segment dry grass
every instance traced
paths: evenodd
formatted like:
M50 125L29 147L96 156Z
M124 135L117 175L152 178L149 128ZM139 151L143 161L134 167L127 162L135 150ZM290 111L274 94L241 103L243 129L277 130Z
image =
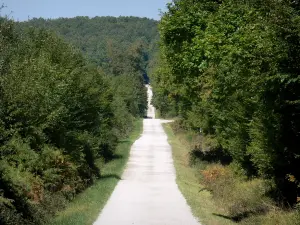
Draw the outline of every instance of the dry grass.
M164 127L168 136L168 140L173 149L173 157L176 170L177 180L178 186L191 208L193 213L200 221L204 225L227 225L231 224L254 225L264 224L269 225L293 225L300 224L300 215L298 210L285 211L275 206L274 202L265 195L273 186L267 180L257 179L247 180L241 171L233 164L229 166L223 166L219 164L197 161L192 166L190 163L190 153L194 146L199 140L191 134L176 131L175 136L170 124L165 124Z
M234 220L238 221L253 214L261 214L269 211L270 209L275 208L274 204L271 199L266 196L270 190L272 186L267 181L260 179L256 179L248 180L244 179L233 172L229 166L224 166L217 164L212 164L202 171L202 183L211 191L216 202L226 210L226 214Z
M269 225L299 225L300 223L300 212L295 210L291 211L274 210L264 215L254 217L250 217L241 222L241 225L254 225L258 224Z
M213 225L229 225L235 223L229 219L222 216L226 212L221 208L217 207L214 201L210 192L205 189L203 185L200 184L200 172L199 168L201 165L194 167L190 167L189 162L190 153L190 149L189 142L185 138L184 134L179 134L175 136L169 124L165 124L164 127L166 132L168 136L168 141L172 147L174 164L175 164L177 180L176 180L180 190L186 199L191 208L194 215L199 219L202 224Z

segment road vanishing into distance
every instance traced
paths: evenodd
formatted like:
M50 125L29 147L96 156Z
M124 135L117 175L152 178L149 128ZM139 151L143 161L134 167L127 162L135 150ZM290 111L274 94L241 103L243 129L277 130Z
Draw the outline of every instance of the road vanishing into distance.
M152 94L152 88L147 84L148 94L148 110L147 114L148 118L143 120L143 132L140 138L135 142L131 148L130 157L123 175L103 210L93 225L199 225L198 221L193 216L190 209L178 188L176 181L175 169L173 163L171 148L167 141L167 136L163 129L162 124L166 120L155 119L155 112L154 108L151 104Z

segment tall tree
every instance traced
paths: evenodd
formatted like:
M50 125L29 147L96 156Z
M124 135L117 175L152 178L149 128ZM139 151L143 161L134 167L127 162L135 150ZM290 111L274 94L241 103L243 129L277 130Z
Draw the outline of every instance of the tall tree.
M161 56L166 64L168 69L165 73L156 73L154 77L157 93L155 103L162 108L158 99L166 98L166 95L171 96L168 101L170 105L175 98L179 107L177 112L191 129L197 130L201 129L204 134L214 138L225 151L251 175L256 175L273 179L288 201L294 203L297 196L297 181L300 177L299 162L299 151L296 146L299 141L299 102L300 97L299 88L299 60L300 40L298 35L299 31L299 12L294 2L288 0L279 2L274 0L262 1L258 0L248 1L227 0L223 1L204 0L200 1L188 0L177 0L170 4L160 23L161 47ZM296 182L290 182L289 176L295 177Z

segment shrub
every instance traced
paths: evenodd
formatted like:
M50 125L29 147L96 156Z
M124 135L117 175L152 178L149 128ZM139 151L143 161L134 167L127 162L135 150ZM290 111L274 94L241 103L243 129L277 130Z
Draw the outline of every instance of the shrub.
M235 178L234 175L231 170L228 169L228 167L225 167L219 164L210 164L212 165L208 165L206 169L201 171L203 183L208 190L212 191L215 198L216 199L225 199L227 194L232 190L233 190L235 182Z
M289 211L278 210L274 210L263 216L253 216L248 218L241 222L241 225L251 225L255 224L272 225L294 225L299 224L300 218L300 212L298 211L293 211L295 212Z
M112 85L97 68L89 67L81 54L71 46L49 31L31 28L19 34L13 29L14 22L0 18L0 155L0 224L43 224L70 199L90 185L100 176L100 170L96 164L97 159L112 160L118 140L122 133L128 134L133 118L139 116L144 113L146 102L146 92L140 78L132 76L128 82L122 85L133 83L140 88L138 92L133 88L127 87L128 92L124 100L119 92L112 92ZM115 104L114 99L118 99L123 102L122 109L127 111L114 113ZM129 116L129 124L127 120L121 116ZM122 90L121 82L119 89ZM138 100L139 104L134 105Z
M217 164L213 165L209 165L206 169L202 171L202 179L204 184L213 194L214 199L222 206L231 218L235 220L239 220L251 214L258 213L263 213L267 212L272 205L272 201L266 195L270 190L272 186L267 181L260 179L255 179L247 180L242 177L235 174L230 167L226 166L227 167Z

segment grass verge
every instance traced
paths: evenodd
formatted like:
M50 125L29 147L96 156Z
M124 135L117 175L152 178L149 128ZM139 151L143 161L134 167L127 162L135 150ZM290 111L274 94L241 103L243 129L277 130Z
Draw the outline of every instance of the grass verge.
M219 164L199 161L195 164L190 164L190 155L192 147L195 141L199 143L199 140L193 140L193 135L186 132L179 132L175 135L173 131L170 123L164 124L164 128L168 136L168 140L173 149L173 158L176 170L177 182L180 190L186 199L191 208L194 215L199 218L202 225L228 225L232 224L251 225L255 224L272 225L289 225L300 224L300 211L289 209L284 210L276 206L265 194L267 187L264 180L260 179L254 179L248 180L239 175L234 172L236 169L232 163L230 166L223 166ZM235 220L235 217L238 218L242 215L241 220Z
M140 135L142 131L143 122L141 118L135 122L134 129L130 137L124 140L120 141L117 147L116 152L117 158L104 165L101 169L102 178L100 179L93 185L80 194L62 211L57 214L57 215L49 225L91 225L97 218L112 193L122 174L130 154L130 148L134 142Z
M184 196L192 210L195 217L199 218L200 222L207 225L230 225L235 223L228 219L224 217L224 211L216 206L213 200L210 192L205 190L204 187L200 183L199 176L200 178L200 169L197 167L189 167L189 157L190 149L188 143L183 143L183 139L180 138L180 134L175 136L169 123L168 124L164 124L164 128L168 136L168 142L172 147L174 164L175 166L177 179L176 180L180 190Z

